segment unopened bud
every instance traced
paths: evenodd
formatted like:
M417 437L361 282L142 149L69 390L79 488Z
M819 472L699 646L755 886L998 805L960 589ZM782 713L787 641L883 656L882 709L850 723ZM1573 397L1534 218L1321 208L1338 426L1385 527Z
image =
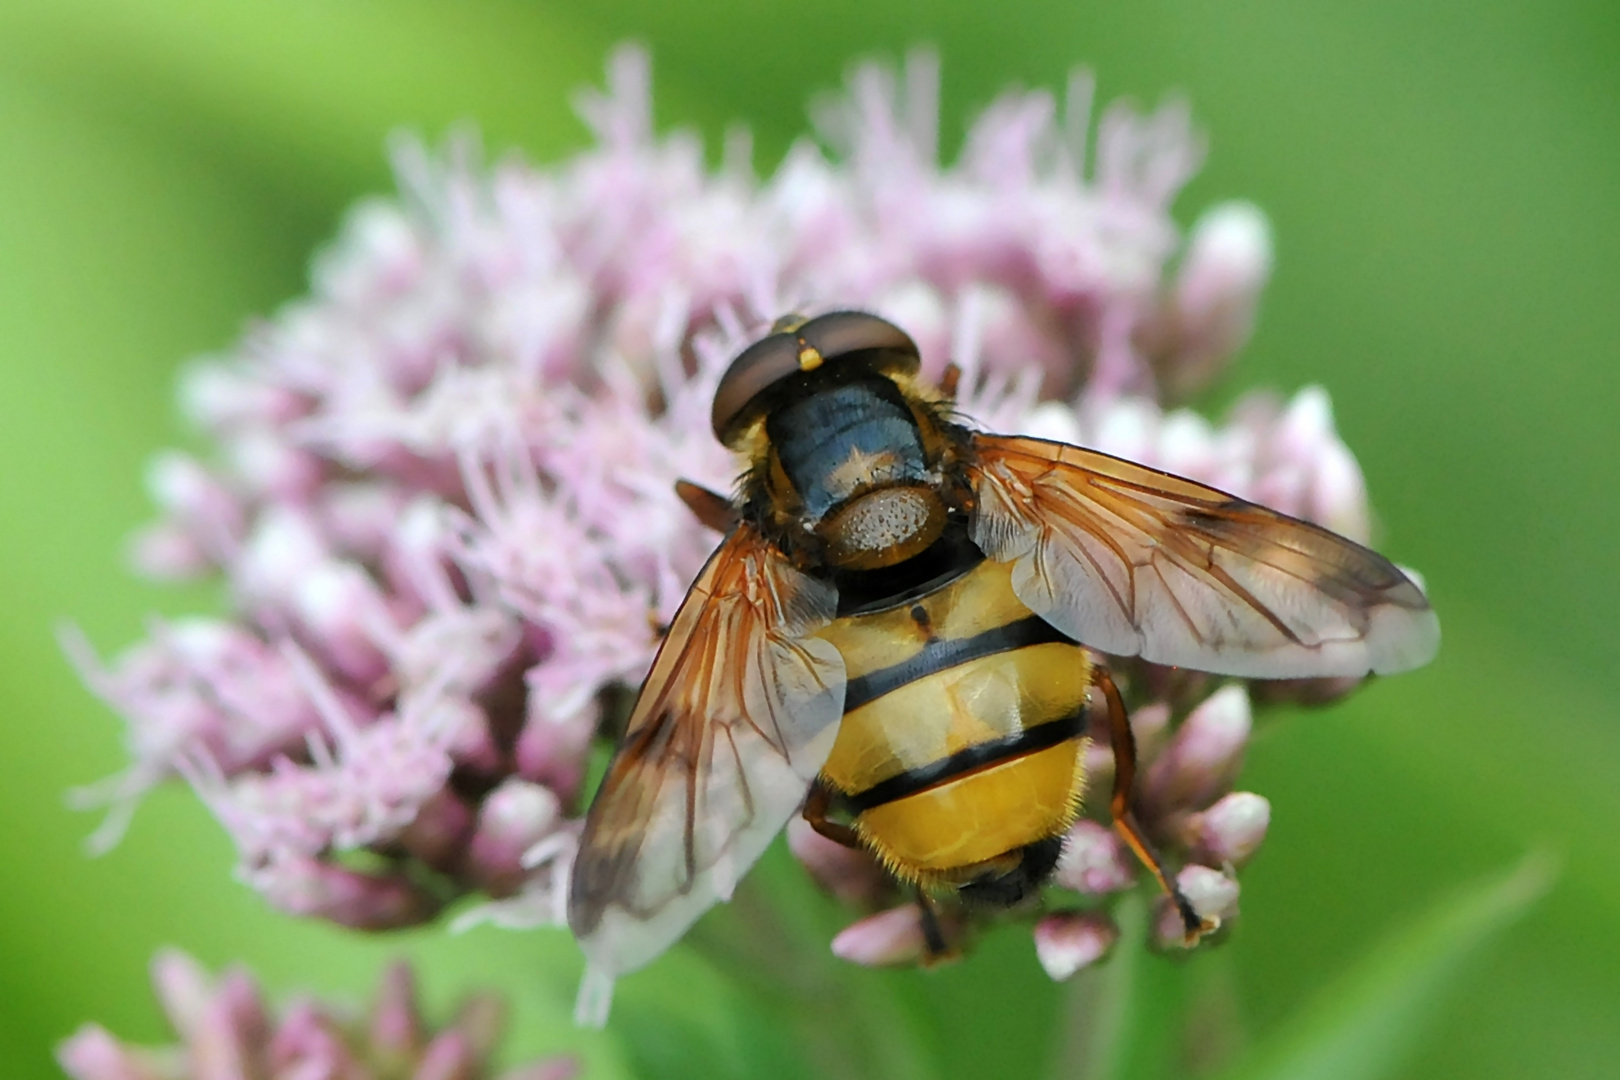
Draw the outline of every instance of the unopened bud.
M474 812L453 789L447 786L429 795L419 808L414 819L400 833L398 840L405 849L428 865L441 870L450 870L463 852L474 820Z
M1119 839L1111 829L1090 820L1080 820L1072 827L1064 840L1063 848L1054 876L1054 883L1090 895L1100 895L1128 888L1135 880L1133 869Z
M577 793L583 774L582 763L588 749L594 725L587 723L555 723L532 713L518 736L514 750L518 773L524 778L549 787L565 800L572 799Z
M1074 913L1049 914L1038 922L1033 933L1037 955L1045 971L1055 981L1062 981L1101 958L1113 945L1118 937L1118 928L1106 915L1096 912Z
M304 406L291 388L259 379L228 362L203 362L183 369L178 380L178 392L181 410L191 421L208 430L219 432L230 432L247 423L282 423L298 415Z
M226 445L234 474L242 483L246 491L268 498L299 502L311 497L324 479L324 468L321 459L309 450L291 443L276 428L256 427L231 432Z
M830 945L832 953L841 959L865 966L882 966L913 962L921 958L927 948L922 925L923 913L916 904L907 904L865 918L847 927L836 936Z
M315 859L303 858L283 860L255 876L252 882L273 906L292 915L321 917L344 926L368 930L394 929L421 924L435 918L443 902L422 886L400 874L373 875Z
M1217 691L1193 710L1176 733L1167 751L1150 767L1144 787L1146 801L1161 814L1179 807L1204 807L1228 787L1240 764L1250 733L1252 721L1249 700L1244 687L1234 684Z
M305 569L292 590L292 606L310 642L326 664L357 685L367 686L388 673L388 662L375 643L377 626L392 623L386 600L375 581L364 570L348 561L327 560Z
M1272 243L1269 223L1261 210L1247 202L1227 202L1209 209L1195 224L1173 288L1170 309L1172 348L1162 364L1160 374L1173 392L1181 396L1202 386L1246 343L1252 331L1260 293L1269 277L1272 264Z
M523 859L524 854L553 831L563 816L557 795L544 786L513 778L505 781L487 796L479 810L477 826L467 851L467 870L490 896L506 896L517 890L528 875Z
M122 1046L105 1028L87 1023L57 1049L56 1057L63 1070L75 1080L162 1080L173 1075L172 1062L152 1060L155 1055L137 1048Z
M213 981L196 960L178 949L167 948L158 952L151 964L151 978L160 1004L171 1026L183 1037L189 1037L202 1021L213 993Z
M386 969L370 1011L368 1026L375 1064L387 1070L403 1070L408 1063L415 1060L423 1044L425 1033L417 1002L415 979L410 967L403 963L393 963Z
M439 1034L425 1050L413 1076L413 1080L478 1080L479 1061L467 1037L459 1031L452 1029Z
M506 1020L506 1007L502 997L492 992L483 991L474 993L461 1002L456 1011L452 1027L462 1035L476 1059L482 1060L494 1052Z
M184 581L194 579L212 571L217 564L194 534L167 521L144 527L134 534L127 547L128 559L135 570L144 576L161 581Z
M332 1022L312 1001L296 1002L288 1011L269 1043L266 1056L275 1076L346 1076L358 1071L359 1064L343 1037Z
M1251 857L1265 838L1270 818L1270 804L1263 796L1247 792L1234 792L1222 798L1207 810L1193 816L1190 823L1196 852L1217 864L1231 863L1239 866Z

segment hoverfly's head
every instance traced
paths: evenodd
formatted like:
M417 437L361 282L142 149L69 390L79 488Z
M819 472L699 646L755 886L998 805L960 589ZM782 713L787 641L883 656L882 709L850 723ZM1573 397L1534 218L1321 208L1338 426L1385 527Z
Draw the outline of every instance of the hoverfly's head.
M918 371L920 360L917 345L904 331L876 315L853 311L837 311L810 318L792 314L778 319L767 336L753 343L738 355L721 379L712 406L712 426L717 439L731 449L740 449L753 425L779 407L831 384L878 376L910 380Z
M950 447L935 408L915 384L921 361L916 344L902 329L870 313L840 311L809 318L790 316L777 321L770 334L743 350L721 379L712 410L713 431L723 444L748 456L754 496L780 535L798 538L829 566L854 571L882 569L917 555L939 539L948 517L940 466Z

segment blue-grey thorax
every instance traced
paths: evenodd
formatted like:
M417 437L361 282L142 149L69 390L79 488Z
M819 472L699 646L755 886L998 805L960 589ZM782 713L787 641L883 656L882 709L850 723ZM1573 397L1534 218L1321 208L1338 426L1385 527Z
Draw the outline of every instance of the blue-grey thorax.
M803 501L806 517L817 522L831 509L858 493L898 484L916 484L928 480L928 464L915 417L896 387L887 378L875 378L825 388L775 410L767 419L767 433L786 474Z

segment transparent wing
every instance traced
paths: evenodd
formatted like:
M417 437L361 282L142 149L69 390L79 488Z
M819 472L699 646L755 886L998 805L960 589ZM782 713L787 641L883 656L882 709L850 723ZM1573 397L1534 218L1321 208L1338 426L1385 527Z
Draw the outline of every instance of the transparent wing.
M1178 477L1067 444L1017 437L977 435L975 542L994 560L1014 563L1012 586L1022 602L1076 640L1107 653L1229 675L1278 678L1390 673L1420 666L1434 657L1440 639L1437 619L1420 588L1384 557L1332 532Z
M842 711L845 676L842 658L832 644L805 636L834 618L837 597L832 587L801 574L744 524L710 558L679 610L637 700L623 739L589 811L570 884L569 921L599 983L644 965L665 950L710 906L729 897L738 878L753 864L799 806L829 753ZM607 1003L588 1007L582 994L581 1012L605 1011Z

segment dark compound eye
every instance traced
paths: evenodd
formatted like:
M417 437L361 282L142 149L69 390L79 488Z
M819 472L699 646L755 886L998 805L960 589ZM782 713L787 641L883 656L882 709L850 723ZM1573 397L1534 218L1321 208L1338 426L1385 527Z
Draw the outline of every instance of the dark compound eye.
M795 375L820 369L824 365L852 359L862 359L873 371L888 375L914 374L920 365L918 349L908 334L886 320L865 312L837 311L806 320L790 315L778 320L771 333L748 347L735 359L722 378L713 402L712 423L715 436L729 447L766 404L761 398L765 391Z

